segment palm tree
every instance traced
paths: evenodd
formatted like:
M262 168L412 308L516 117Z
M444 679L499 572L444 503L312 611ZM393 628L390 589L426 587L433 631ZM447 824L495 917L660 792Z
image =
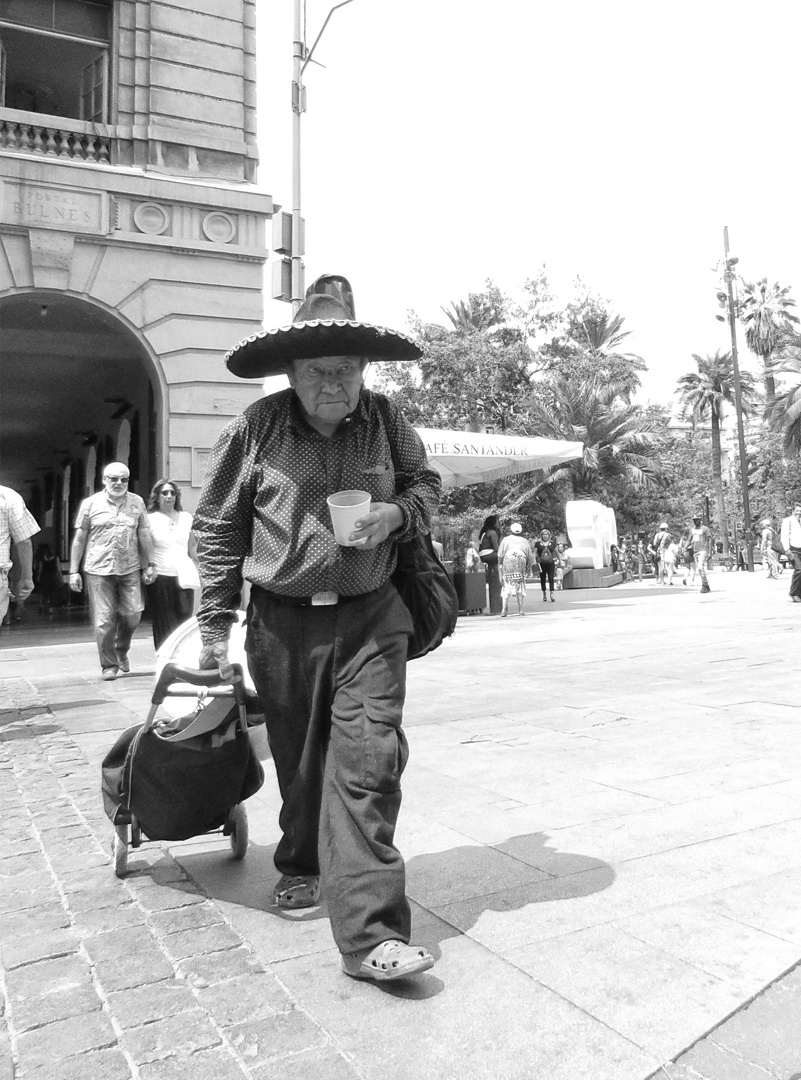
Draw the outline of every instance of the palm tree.
M792 384L768 404L766 419L771 430L783 432L783 448L787 454L801 455L801 332L794 329L783 332L779 339L771 361L771 373L779 375L788 375L792 377Z
M549 400L534 399L529 403L527 428L538 435L584 443L584 453L581 459L553 467L545 473L542 480L524 496L523 502L547 486L569 481L576 498L607 498L609 485L614 478L622 478L637 485L649 486L657 482L660 474L657 458L663 438L650 427L639 407L621 400L621 387L601 378L577 379L562 375L549 384Z
M677 382L682 418L692 417L693 427L709 418L711 427L713 483L725 555L729 552L728 534L722 478L721 440L720 431L725 404L734 405L734 370L731 352L717 352L712 356L692 355L698 369L680 377ZM753 379L746 371L740 374L741 397L743 412L747 413L751 410L755 393Z
M791 328L791 323L798 323L798 318L788 310L795 305L795 301L788 297L789 287L781 288L778 282L769 287L766 277L755 283L743 282L743 296L739 306L741 320L745 329L746 342L749 348L762 359L767 403L769 409L775 397L775 382L770 362L772 354L782 333Z

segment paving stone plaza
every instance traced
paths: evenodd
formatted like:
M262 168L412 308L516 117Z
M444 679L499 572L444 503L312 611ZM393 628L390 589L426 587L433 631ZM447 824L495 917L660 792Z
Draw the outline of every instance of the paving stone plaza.
M146 718L155 658L146 625L134 637L131 675L104 684L87 626L30 621L0 634L0 930L4 1007L0 1052L0 1080L408 1080L790 1080L801 1075L801 803L798 659L801 610L787 599L788 580L714 570L708 597L689 587L640 584L559 593L548 605L530 588L524 617L463 616L452 641L410 666L406 726L411 751L397 840L406 858L415 940L434 951L439 963L418 979L382 986L352 981L340 973L324 907L290 914L270 907L279 793L269 761L264 788L248 802L251 844L245 860L233 862L227 840L217 834L178 844L149 844L132 853L128 877L116 879L108 850L112 833L99 793L100 761L120 731Z

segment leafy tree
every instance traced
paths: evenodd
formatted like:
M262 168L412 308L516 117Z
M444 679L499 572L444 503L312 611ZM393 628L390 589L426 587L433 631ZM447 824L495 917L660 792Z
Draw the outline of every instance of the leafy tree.
M783 454L782 433L765 428L761 428L749 436L749 488L752 517L755 522L767 516L777 521L788 514L801 489L801 457L787 457Z
M633 535L641 531L652 534L660 521L666 520L671 530L677 537L688 524L705 496L712 489L710 439L695 432L676 431L672 428L670 409L660 405L650 405L643 411L647 422L660 439L659 459L660 473L657 484L633 486L623 479L612 482L609 487L610 504L615 509L619 533Z
M530 433L581 442L585 446L582 459L551 467L530 493L535 494L547 486L567 483L573 497L608 499L613 480L622 479L635 486L656 484L660 473L658 457L661 440L639 406L622 401L619 387L596 376L586 379L558 376L548 384L548 395L546 399L532 395L528 402L526 426Z
M391 390L414 425L477 431L483 429L505 432L518 430L520 419L520 402L528 397L532 356L520 330L504 325L508 303L490 281L486 294L470 294L468 301L453 303L449 317L454 329L450 331L438 325L415 322L414 329L424 344L424 354L415 368L403 363L384 363L377 370L375 384L379 389Z
M713 483L716 498L717 512L725 553L729 550L728 532L722 475L722 464L720 430L726 404L734 406L734 377L732 356L730 352L722 353L718 351L712 356L692 355L698 370L681 376L677 382L682 418L690 417L694 427L708 418L711 426L711 456ZM742 406L744 415L752 409L755 394L755 388L751 376L744 371L740 376Z
M587 292L566 306L562 316L561 331L538 350L544 370L548 372L588 380L596 376L614 383L620 396L627 402L640 385L639 372L646 370L647 366L641 356L621 350L621 346L630 331L623 331L624 317L608 312L605 301Z
M783 433L783 450L785 454L801 455L801 332L793 329L785 331L779 339L771 365L771 375L790 376L790 385L768 404L766 418L771 431Z
M740 318L745 329L746 342L751 350L762 359L767 405L771 406L775 397L775 382L771 362L771 357L782 333L791 328L791 323L798 323L798 319L789 309L795 306L795 301L788 297L789 287L781 288L779 284L768 285L767 277L755 282L742 282L743 296L740 302Z

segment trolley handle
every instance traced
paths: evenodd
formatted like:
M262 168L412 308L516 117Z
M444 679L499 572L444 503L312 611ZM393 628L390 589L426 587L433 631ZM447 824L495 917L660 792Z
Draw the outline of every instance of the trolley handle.
M234 697L238 705L245 705L245 690L242 666L235 664L231 665L233 675L227 680L221 678L218 668L208 669L197 669L184 667L174 663L168 663L163 668L156 683L151 700L153 705L161 705L168 695L170 686L174 683L179 682L207 688L212 688L228 685L232 686Z

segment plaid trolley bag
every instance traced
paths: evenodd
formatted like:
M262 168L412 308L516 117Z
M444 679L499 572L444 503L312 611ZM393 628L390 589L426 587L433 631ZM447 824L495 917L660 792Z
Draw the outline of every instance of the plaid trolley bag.
M127 872L128 846L139 847L143 835L150 840L180 840L221 829L229 838L234 859L244 858L248 842L247 814L242 803L262 786L265 774L248 737L248 708L252 702L244 687L242 668L234 664L230 684L224 683L217 670L195 670L168 663L156 682L146 722L124 731L102 762L102 793L106 813L115 827L114 850L115 873L121 877ZM186 717L155 720L158 708L168 696L195 697L198 706Z

